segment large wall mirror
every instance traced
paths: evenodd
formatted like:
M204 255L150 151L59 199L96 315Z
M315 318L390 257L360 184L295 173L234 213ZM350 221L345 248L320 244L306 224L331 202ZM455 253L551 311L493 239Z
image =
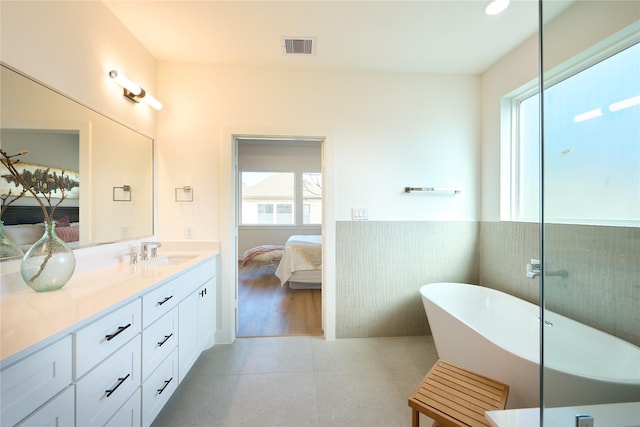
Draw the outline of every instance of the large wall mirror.
M2 64L0 77L2 84L1 99L0 148L9 154L28 151L27 155L21 157L22 167L34 170L40 168L65 169L67 174L79 184L73 191L69 191L54 216L55 220L68 219L77 236L67 243L74 248L145 237L153 235L153 140L53 90ZM25 196L13 203L3 214L4 232L24 249L28 247L31 239L40 237L37 229L42 221L42 211L34 198ZM8 177L0 176L0 194L5 194L14 185ZM1 166L0 175L6 175L7 169Z

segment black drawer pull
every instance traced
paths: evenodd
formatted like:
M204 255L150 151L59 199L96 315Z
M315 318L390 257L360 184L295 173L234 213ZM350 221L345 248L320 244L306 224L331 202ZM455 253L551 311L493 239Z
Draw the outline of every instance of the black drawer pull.
M165 335L164 339L160 342L157 343L159 347L166 343L172 336L174 334L169 334L171 335Z
M115 333L107 335L104 335L108 342L109 341L114 338L132 325L131 323L130 323L125 326L122 326L118 327L118 329Z
M106 397L108 397L120 387L127 379L130 375L131 374L127 374L124 378L118 378L118 382L115 386L115 387L109 390L106 390Z
M158 305L162 305L168 301L172 298L173 298L172 294L171 296L165 297L163 301L159 301L157 304Z
M200 296L203 297L207 294L207 289L205 288L200 292Z
M157 394L160 395L166 388L172 380L173 378L168 379L170 380L165 380L164 383L163 387L159 389L157 389Z

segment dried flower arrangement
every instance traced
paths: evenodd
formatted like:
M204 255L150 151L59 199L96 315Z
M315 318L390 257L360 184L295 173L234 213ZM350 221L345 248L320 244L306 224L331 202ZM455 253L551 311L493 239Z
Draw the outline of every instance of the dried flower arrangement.
M21 193L9 201L10 193L5 197L8 201L5 206L5 198L3 198L3 208L14 202L18 198L24 196L27 192L32 195L41 207L47 230L53 230L53 215L56 209L64 200L66 196L67 182L64 168L60 174L55 173L51 174L48 168L36 175L26 172L21 174L15 166L20 163L20 156L28 155L28 151L23 151L16 154L10 155L0 149L0 161L10 173L2 176L9 181L13 181L16 187L21 186ZM53 248L49 245L46 249L46 253L37 271L31 276L25 279L29 283L34 282L42 273L47 265L48 261L53 257ZM55 192L59 192L60 196L52 197Z
M59 176L57 173L50 174L48 168L38 175L26 174L21 174L17 169L15 165L20 163L20 156L28 155L28 151L23 151L16 154L10 155L0 149L0 162L9 170L10 176L3 175L6 179L15 181L16 186L21 185L22 191L19 198L27 192L31 193L39 204L43 212L44 222L51 223L55 209L63 202L66 196L65 192L69 184L66 179L64 168ZM61 195L55 202L53 195L54 191L59 191ZM46 200L48 208L41 199L40 196ZM13 203L15 199L6 204Z

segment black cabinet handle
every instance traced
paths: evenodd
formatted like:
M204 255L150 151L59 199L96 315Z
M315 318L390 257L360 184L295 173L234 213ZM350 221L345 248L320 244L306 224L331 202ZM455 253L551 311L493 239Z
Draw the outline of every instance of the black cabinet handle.
M169 334L171 335L165 335L164 339L161 341L157 343L159 347L166 343L172 336L174 334Z
M115 386L114 388L105 391L106 393L106 397L108 397L120 387L127 379L130 375L131 374L127 374L126 376L122 378L118 378L118 382Z
M118 327L118 330L112 334L105 335L106 340L109 341L114 338L132 325L131 323L130 323L125 326L122 326Z
M163 387L159 389L157 389L157 394L160 395L166 388L172 380L173 378L168 379L170 380L166 380L165 379Z
M166 297L165 297L163 301L160 301L156 304L158 305L162 305L168 301L172 298L173 298L173 295L170 296Z
M204 294L205 296L207 292L207 288L205 288L200 292L200 296L203 297L204 297Z

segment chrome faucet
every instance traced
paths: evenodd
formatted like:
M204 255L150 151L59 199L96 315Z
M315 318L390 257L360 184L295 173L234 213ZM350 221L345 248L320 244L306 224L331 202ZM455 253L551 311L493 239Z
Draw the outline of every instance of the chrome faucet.
M148 259L157 257L157 249L163 245L159 242L141 242L141 257L143 261Z
M130 253L130 264L135 265L133 264L137 264L138 260L138 255L134 247L132 247Z

